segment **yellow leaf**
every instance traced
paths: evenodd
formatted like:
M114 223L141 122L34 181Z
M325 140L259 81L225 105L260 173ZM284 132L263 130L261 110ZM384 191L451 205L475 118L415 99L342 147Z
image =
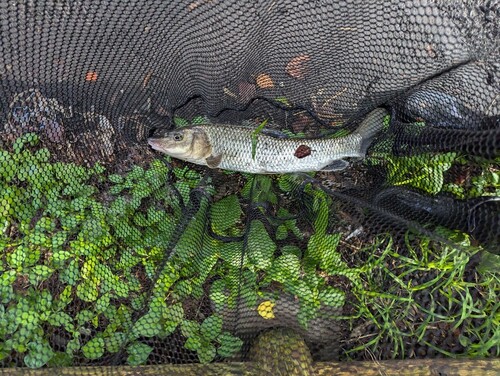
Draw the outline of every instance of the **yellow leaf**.
M274 319L275 317L273 309L275 305L276 304L270 301L264 301L258 306L257 310L260 316L261 316L265 319Z

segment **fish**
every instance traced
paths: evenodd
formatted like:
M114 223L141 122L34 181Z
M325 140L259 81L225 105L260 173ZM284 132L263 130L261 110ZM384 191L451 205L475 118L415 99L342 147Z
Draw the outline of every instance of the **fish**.
M161 137L151 137L146 141L153 149L175 158L200 165L228 170L257 174L283 174L287 173L342 170L349 165L343 158L364 158L367 150L378 133L382 130L384 117L388 114L384 108L377 108L366 116L357 129L347 136L334 138L290 138L278 137L264 128L261 132L256 134L254 128L239 125L221 124L203 124L183 127L179 129L170 131Z

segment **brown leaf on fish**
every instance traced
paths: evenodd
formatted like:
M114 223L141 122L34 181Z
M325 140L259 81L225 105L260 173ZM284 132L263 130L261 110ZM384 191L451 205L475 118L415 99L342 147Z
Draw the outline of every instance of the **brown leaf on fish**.
M303 158L310 155L311 153L311 149L309 146L305 145L300 145L296 150L294 154L295 157L299 158Z

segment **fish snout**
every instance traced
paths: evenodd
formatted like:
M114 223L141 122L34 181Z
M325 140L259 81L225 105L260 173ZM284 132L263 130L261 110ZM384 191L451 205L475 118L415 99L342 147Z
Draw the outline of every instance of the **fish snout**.
M157 150L161 151L162 149L162 145L161 138L149 138L148 137L147 142L154 150Z

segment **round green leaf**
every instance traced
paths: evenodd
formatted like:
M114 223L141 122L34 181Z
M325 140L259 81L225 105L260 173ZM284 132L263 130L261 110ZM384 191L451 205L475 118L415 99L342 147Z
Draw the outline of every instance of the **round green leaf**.
M97 359L101 357L104 353L104 348L105 344L104 339L100 338L93 338L82 347L82 351L85 357L89 359Z

